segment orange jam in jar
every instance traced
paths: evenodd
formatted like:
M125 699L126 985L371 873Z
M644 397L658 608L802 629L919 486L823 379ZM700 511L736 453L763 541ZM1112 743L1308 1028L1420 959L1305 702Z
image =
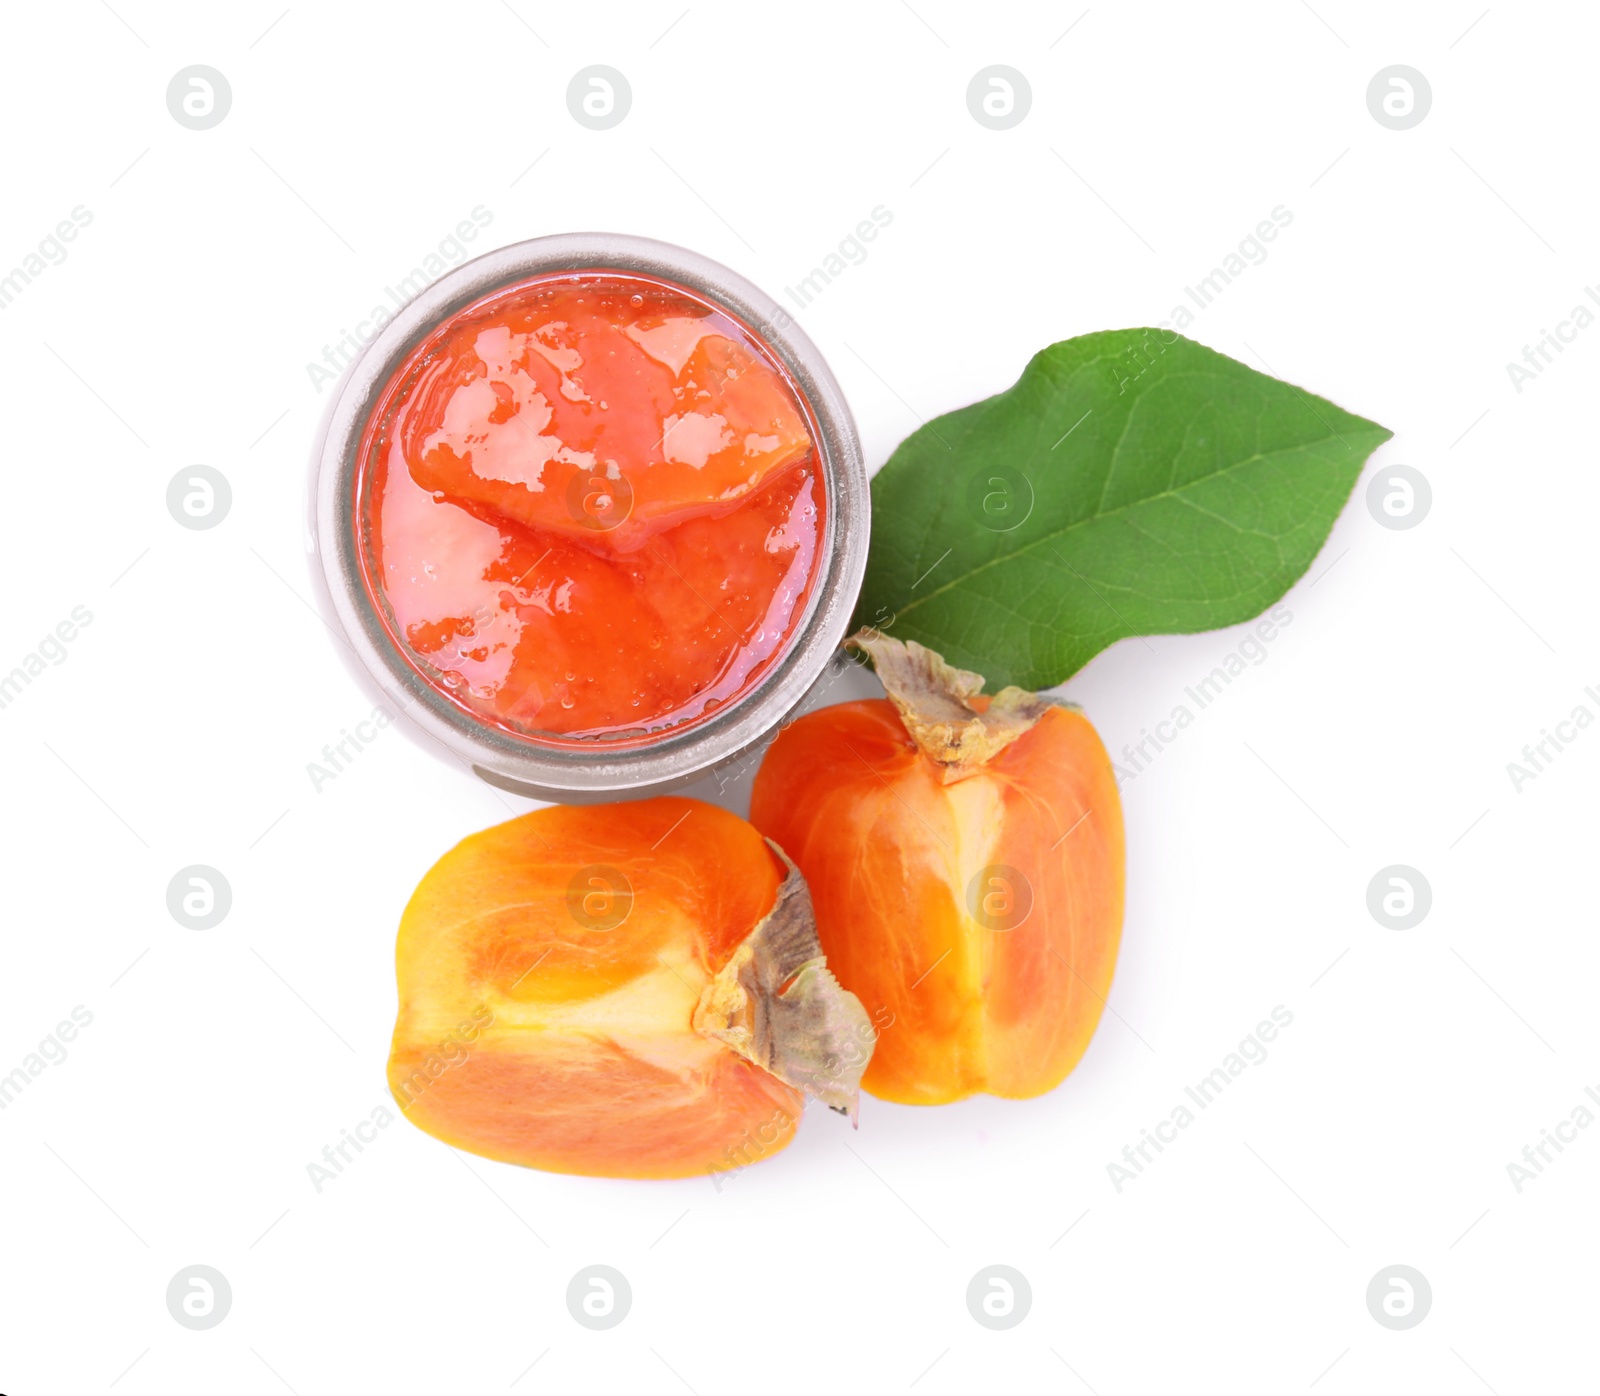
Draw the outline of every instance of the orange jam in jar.
M354 480L357 553L366 590L397 650L430 684L483 721L522 738L555 740L632 738L690 725L750 691L782 656L803 616L819 564L826 504L813 415L779 358L747 325L685 287L636 273L593 271L544 273L498 290L442 321L404 358L383 389L362 436Z

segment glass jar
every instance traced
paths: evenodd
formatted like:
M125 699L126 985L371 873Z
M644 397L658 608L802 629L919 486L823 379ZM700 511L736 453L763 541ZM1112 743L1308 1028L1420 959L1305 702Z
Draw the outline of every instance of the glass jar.
M871 502L857 431L842 392L819 352L787 311L749 282L701 254L653 240L614 234L563 234L514 244L455 267L406 304L370 341L339 383L323 421L312 462L308 543L318 597L348 665L366 690L417 737L460 758L484 781L529 797L566 803L641 797L681 786L746 752L794 710L821 676L846 632L865 571ZM821 519L806 597L790 620L782 647L724 702L685 721L585 736L521 730L468 705L403 642L381 587L374 584L366 528L369 453L373 432L400 375L420 347L459 315L526 281L563 274L634 277L680 290L732 320L779 371L804 411L822 498Z

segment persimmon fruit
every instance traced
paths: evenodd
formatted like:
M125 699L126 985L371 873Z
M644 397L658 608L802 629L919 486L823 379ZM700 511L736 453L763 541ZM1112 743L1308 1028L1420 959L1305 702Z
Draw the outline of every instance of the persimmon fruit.
M1095 1031L1113 975L1123 916L1125 831L1110 759L1089 721L1077 710L1014 687L985 698L982 676L948 666L935 652L867 630L851 642L870 655L889 698L836 704L801 717L779 733L754 780L750 820L797 863L812 890L819 936L831 968L882 1028L861 1085L871 1094L895 1102L936 1105L983 1092L1016 1099L1055 1088L1079 1061Z
M733 1169L770 1156L790 1143L808 1095L854 1118L859 1080L875 1035L859 1003L829 973L817 940L806 885L749 823L719 808L684 798L665 797L617 805L543 808L469 837L441 858L419 884L402 916L396 951L399 1007L388 1071L391 1089L410 1121L450 1144L491 1158L558 1172L631 1178L670 1178Z

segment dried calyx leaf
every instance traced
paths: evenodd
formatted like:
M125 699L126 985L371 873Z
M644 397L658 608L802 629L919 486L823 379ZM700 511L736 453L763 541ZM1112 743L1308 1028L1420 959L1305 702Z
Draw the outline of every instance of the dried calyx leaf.
M703 992L692 1019L695 1030L727 1046L756 1065L856 1121L860 1082L877 1037L860 1000L842 987L827 966L817 933L809 889L799 871L776 844L771 845L790 869L774 905Z
M939 654L913 641L902 642L867 626L844 643L869 655L887 694L920 751L939 766L944 783L951 783L991 760L1010 743L1027 732L1055 702L1019 687L1006 687L986 702L974 703L986 682L982 675L950 666Z

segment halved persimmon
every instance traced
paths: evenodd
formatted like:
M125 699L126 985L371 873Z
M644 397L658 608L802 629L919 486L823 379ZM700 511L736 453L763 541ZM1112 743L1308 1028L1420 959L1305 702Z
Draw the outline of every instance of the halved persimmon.
M400 1003L389 1066L389 1084L409 1120L452 1145L493 1158L557 1172L665 1179L740 1167L779 1151L791 1140L808 1093L853 1117L857 1084L874 1036L860 1005L828 972L815 936L806 886L749 824L722 809L679 797L612 805L544 808L472 836L445 855L423 879L403 914L396 950Z
M1086 1050L1109 992L1123 920L1124 843L1120 801L1109 757L1083 714L1014 688L986 699L979 675L954 669L926 648L866 632L855 642L870 653L890 698L830 705L785 727L766 756L754 782L750 819L796 861L812 890L821 942L840 981L860 999L882 1031L862 1084L873 1095L903 1103L936 1104L983 1092L1009 1097L1031 1097L1058 1086Z

